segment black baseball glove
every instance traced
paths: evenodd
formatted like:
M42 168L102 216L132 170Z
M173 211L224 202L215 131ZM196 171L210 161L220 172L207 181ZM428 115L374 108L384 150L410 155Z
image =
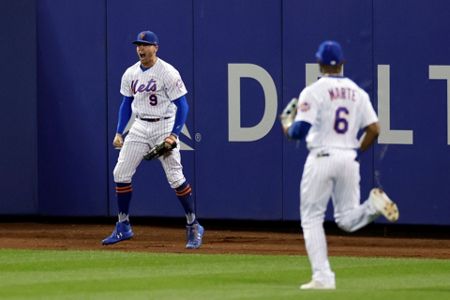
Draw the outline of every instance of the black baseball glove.
M291 126L295 119L297 112L298 99L297 98L293 98L287 105L283 110L280 116L280 120L283 128L288 128Z
M153 147L148 153L144 155L144 159L146 160L150 160L158 158L161 156L167 157L170 153L177 145L176 138L171 135L171 136L167 137L163 142Z
M298 100L297 98L293 98L287 105L282 112L280 116L281 126L282 124L283 131L286 135L289 129L293 123L296 117L297 111Z

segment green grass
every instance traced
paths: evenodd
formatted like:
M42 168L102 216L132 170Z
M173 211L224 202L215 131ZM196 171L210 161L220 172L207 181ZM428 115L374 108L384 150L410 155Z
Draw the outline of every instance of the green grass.
M298 289L299 284L311 279L308 259L302 256L213 255L195 254L163 254L105 251L54 251L0 250L0 299L174 299L361 299L434 299L450 299L450 260L335 257L331 257L331 262L337 278L337 291L302 291Z

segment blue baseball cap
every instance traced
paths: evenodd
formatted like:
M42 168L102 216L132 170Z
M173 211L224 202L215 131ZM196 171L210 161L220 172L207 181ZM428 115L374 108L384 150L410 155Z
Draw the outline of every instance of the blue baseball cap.
M133 40L133 44L142 44L153 45L157 45L159 44L159 40L155 33L154 33L151 31L141 31L137 36L137 38L134 42Z
M335 41L328 40L321 43L316 54L317 61L321 64L326 65L330 65L332 66L341 64L344 62L344 58L342 49L339 43Z

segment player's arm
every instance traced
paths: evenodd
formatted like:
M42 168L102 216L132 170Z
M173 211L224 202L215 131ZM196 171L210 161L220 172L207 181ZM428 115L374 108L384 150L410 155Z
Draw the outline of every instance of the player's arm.
M290 139L294 139L301 140L305 139L311 127L311 124L305 121L295 121L289 128L287 131L287 134Z
M123 136L122 136L126 126L127 125L132 113L131 105L134 98L130 97L124 96L122 100L122 102L119 109L118 122L117 127L116 134L113 141L113 145L116 147L122 147L123 143Z
M177 111L176 113L174 125L172 130L171 133L172 134L178 137L186 121L189 109L189 105L188 105L186 97L184 95L179 98L175 100L171 101L177 106Z
M359 151L362 152L366 151L374 142L378 136L380 132L380 129L379 122L374 122L366 127L363 134L361 144L360 142L360 147Z
M380 133L380 128L378 118L372 105L370 101L369 97L367 93L363 91L363 96L365 101L363 103L361 114L363 122L362 127L364 128L364 132L360 139L360 147L357 152L363 152L367 150L374 142ZM366 126L366 124L370 124Z
M188 105L186 97L184 95L179 98L172 101L177 107L177 111L176 114L173 128L170 135L165 141L169 143L176 142L177 137L179 136L182 129L186 121L189 109L189 105Z
M306 87L308 88L303 89L299 96L299 99L297 103L296 108L295 118L293 124L289 127L285 133L290 139L299 140L304 140L308 134L309 131L316 118L317 114L317 108L318 106L315 94L312 93L310 88Z

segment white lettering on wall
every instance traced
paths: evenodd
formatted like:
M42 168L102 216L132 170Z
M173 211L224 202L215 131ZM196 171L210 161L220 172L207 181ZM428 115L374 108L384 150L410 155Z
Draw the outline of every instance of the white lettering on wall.
M450 66L440 65L430 65L429 68L429 79L442 80L446 80L447 82L447 144L450 145Z
M413 144L413 130L392 130L390 127L390 122L391 118L390 111L390 65L378 65L377 71L378 89L378 114L381 130L380 135L378 138L378 144Z
M229 141L246 142L259 140L265 136L272 128L277 116L277 93L275 84L269 73L261 67L253 64L228 64L228 99L229 117L228 121L229 135ZM260 84L263 89L264 95L263 103L264 107L264 114L259 123L252 127L241 127L241 103L240 84L241 78L250 78L255 80Z

